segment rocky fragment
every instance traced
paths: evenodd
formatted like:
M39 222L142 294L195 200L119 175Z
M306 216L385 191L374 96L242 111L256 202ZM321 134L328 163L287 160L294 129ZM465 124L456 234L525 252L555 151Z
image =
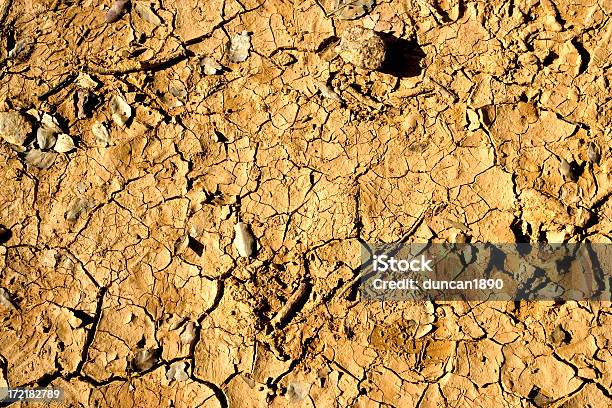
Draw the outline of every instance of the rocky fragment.
M8 52L8 58L11 59L17 58L18 56L22 54L26 47L26 45L25 41L21 40L20 40L15 43L15 44L13 48Z
M481 126L481 122L480 115L474 110L470 108L466 109L466 117L468 125L468 130L470 131L474 131L478 130Z
M254 237L248 225L244 224L244 223L240 221L235 224L234 229L235 232L234 245L238 252L241 257L251 257L255 252L256 246L256 242Z
M0 137L9 143L18 146L23 146L27 140L32 131L32 126L28 119L22 114L16 111L9 112L0 112Z
M101 147L108 147L110 144L110 135L108 130L104 124L100 122L96 122L92 127L92 132L96 139L97 144Z
M417 330L415 334L415 339L419 339L425 336L430 333L434 330L434 326L431 324L425 324L427 325L420 326Z
M139 349L135 354L131 362L132 369L137 372L146 371L150 369L154 366L157 361L158 357L158 350L143 349Z
M372 11L375 5L375 0L335 0L333 4L332 14L336 16L337 18L345 20L353 20L364 16Z
M5 243L12 237L12 233L10 229L5 227L5 226L0 225L0 244L4 244Z
M37 131L37 142L40 149L44 150L51 149L56 143L57 138L57 134L61 133L62 131L56 118L49 114L43 113L40 117L40 125Z
M1 306L6 309L11 310L16 310L16 308L13 302L9 293L4 288L0 288L0 306Z
M57 140L54 147L54 150L59 153L67 153L75 149L76 147L73 140L69 135L65 134L61 133L63 134L58 135Z
M91 207L91 203L88 199L84 198L78 198L71 207L65 214L65 219L72 222L77 220L80 215L87 211Z
M550 335L551 342L556 345L560 345L565 342L568 337L568 333L565 331L561 325L558 325L552 332Z
M181 81L175 80L173 81L172 81L169 87L169 91L171 95L183 102L187 101L188 93L186 86Z
M46 170L52 166L58 154L54 152L47 152L37 149L33 149L27 152L25 159L26 163L30 166L35 167L39 169Z
M601 151L598 145L594 143L589 143L587 151L587 157L590 162L597 163L600 161L601 157Z
M347 62L357 67L369 70L376 70L382 67L386 57L386 45L380 36L374 31L358 26L347 29L342 35L340 42L336 48L336 52Z
M177 256L178 255L182 254L188 248L189 242L189 236L186 234L184 234L175 241L174 248L174 252Z
M111 100L110 105L110 109L113 121L119 126L123 128L132 116L132 110L130 106L121 95L117 94Z
M308 393L310 387L306 384L293 382L288 384L287 388L286 397L291 401L301 401L305 399Z
M52 131L56 133L58 133L62 132L62 130L57 119L53 116L47 113L43 113L41 119L41 127Z
M332 87L321 81L317 81L316 85L319 90L324 98L331 99L339 102L343 102L340 96Z
M84 90L78 90L76 97L76 105L77 115L76 115L78 119L82 119L86 118L88 113L87 108L90 102L90 93Z
M208 57L205 57L201 60L200 65L202 68L205 75L215 75L220 72L223 68L216 60L211 57L206 56Z
M81 88L86 89L93 89L97 88L98 84L99 83L88 74L81 72L78 76L76 80L77 85Z
M272 327L276 328L280 328L287 323L291 315L298 311L301 306L307 299L310 293L311 286L306 282L302 282L298 288L291 296L286 303L272 319L271 322Z
M130 0L116 0L113 4L105 16L105 23L112 23L117 21L121 19L126 10Z
M137 15L143 20L155 26L161 26L162 22L159 16L148 6L142 2L138 2L134 5L134 9Z
M45 251L44 251L41 258L41 263L42 265L50 268L54 268L57 264L58 260L61 256L56 249L50 249Z
M56 134L53 130L47 129L41 126L37 131L37 142L40 148L44 150L52 148L55 144L57 139Z
M189 379L189 376L187 372L188 364L182 361L172 363L166 373L166 377L169 382L175 380L179 382L185 381Z
M576 181L578 177L576 171L575 167L565 159L561 159L560 165L559 166L559 170L561 174L566 180L575 181Z
M185 326L182 333L180 335L180 339L182 344L186 345L190 345L192 343L196 336L196 326L195 322L191 321L189 321Z
M542 391L539 387L535 386L534 386L529 394L530 399L532 400L536 407L545 407L549 406L552 401L552 399L542 392Z
M251 46L251 40L250 35L247 31L243 31L243 32L232 37L230 43L228 53L228 57L230 61L236 63L245 61L248 58Z

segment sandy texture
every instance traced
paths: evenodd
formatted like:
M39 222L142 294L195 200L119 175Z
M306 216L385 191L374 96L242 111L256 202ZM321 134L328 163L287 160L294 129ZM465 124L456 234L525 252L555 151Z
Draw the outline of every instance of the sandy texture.
M0 111L25 114L26 141L18 131L0 143L0 266L0 386L54 386L66 389L66 406L101 407L607 407L612 399L612 312L608 303L370 303L361 301L352 281L359 271L360 241L396 241L410 231L409 241L589 241L609 243L612 237L611 166L612 1L608 0L400 1L340 3L331 1L191 0L133 1L113 6L109 1L0 0ZM336 52L340 37L355 25L374 31L386 42L385 64L376 72L356 67ZM52 138L37 142L36 130L54 128Z

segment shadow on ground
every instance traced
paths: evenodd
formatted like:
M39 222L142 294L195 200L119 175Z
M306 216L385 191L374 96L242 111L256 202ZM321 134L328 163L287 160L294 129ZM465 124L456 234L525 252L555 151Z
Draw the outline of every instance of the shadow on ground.
M378 33L381 37L387 46L387 56L384 64L380 71L387 74L402 78L419 76L422 70L421 61L425 56L425 54L419 45L415 40L408 40L396 37L390 34L384 33Z

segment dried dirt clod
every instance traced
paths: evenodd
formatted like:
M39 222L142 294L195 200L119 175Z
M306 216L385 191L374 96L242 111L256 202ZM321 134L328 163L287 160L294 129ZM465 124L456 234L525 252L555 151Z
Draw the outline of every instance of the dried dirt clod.
M121 19L126 10L130 0L116 0L113 4L105 16L105 23L112 23L117 21Z
M600 161L601 157L601 151L598 145L594 143L590 142L587 151L587 156L588 160L594 163L598 163Z
M47 152L37 149L33 149L28 152L25 158L26 163L30 166L32 166L42 170L45 170L51 167L57 157L57 153L53 152Z
M568 180L575 181L578 179L575 167L566 160L562 158L559 167L560 172L563 177Z
M526 119L528 123L535 123L538 119L538 111L536 107L533 103L525 102L519 102L517 107L522 117Z
M23 146L28 138L32 131L32 125L26 117L19 112L15 111L10 112L0 112L0 137L9 143L19 146Z
M550 338L552 343L556 345L560 345L567 342L568 337L568 333L563 329L561 325L558 325L552 333L551 332Z
M250 52L251 44L251 35L246 31L241 32L243 33L238 34L231 38L228 54L229 60L236 63L245 61L248 57Z
M241 257L250 257L254 255L256 247L256 242L254 237L248 225L240 221L235 224L234 228L235 232L234 245L238 252Z
M336 52L346 61L360 68L371 70L376 70L382 67L385 61L386 55L386 45L380 36L375 31L356 26L349 29L342 34L340 43L336 48Z

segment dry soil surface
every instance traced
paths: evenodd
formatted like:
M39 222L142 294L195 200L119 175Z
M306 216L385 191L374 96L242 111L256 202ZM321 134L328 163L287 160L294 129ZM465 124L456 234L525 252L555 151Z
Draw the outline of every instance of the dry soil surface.
M605 302L441 302L383 303L362 301L355 285L362 241L572 242L611 242L612 0L360 1L349 4L326 0L165 0L116 2L84 0L4 0L0 2L0 134L0 224L0 386L54 386L66 390L65 407L609 407L612 401L612 308ZM355 26L375 31L387 47L383 65L362 61L360 42L339 44Z

